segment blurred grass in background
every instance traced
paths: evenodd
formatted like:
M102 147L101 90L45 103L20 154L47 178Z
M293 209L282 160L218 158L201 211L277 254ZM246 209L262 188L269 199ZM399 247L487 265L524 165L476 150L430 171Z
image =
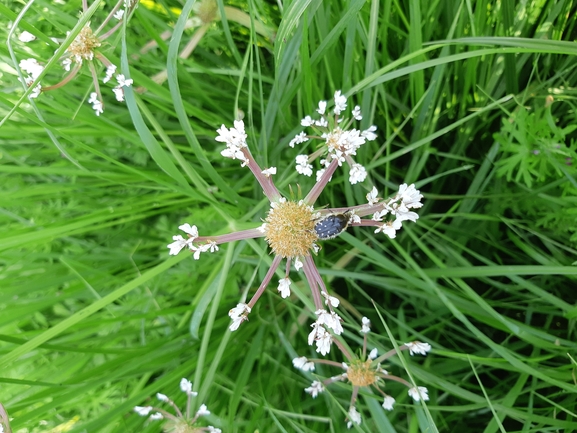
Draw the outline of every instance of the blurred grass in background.
M269 207L248 169L221 157L215 130L243 111L252 153L262 167L278 166L276 181L285 195L298 184L307 192L315 179L295 177L294 156L314 150L288 148L302 118L340 89L363 109L362 130L375 123L380 138L363 146L356 159L370 170L365 183L351 187L345 170L339 170L317 203L345 207L363 202L374 183L383 197L395 192L400 182L415 183L425 197L419 220L393 240L358 227L325 244L316 261L332 292L341 297L347 339L352 348L362 341L357 331L363 314L373 321L370 345L381 353L394 347L389 339L430 341L434 349L426 358L404 358L414 381L429 388L427 407L412 404L403 387L391 382L385 391L398 399L394 411L384 413L379 397L362 392L358 406L364 417L358 432L445 431L454 432L577 431L575 342L577 217L575 167L576 6L573 1L317 1L216 3L222 19L208 23L195 50L184 60L177 55L196 32L185 25L193 3L143 1L125 27L105 45L106 55L147 92L127 91L127 104L116 102L107 88L104 114L97 118L86 101L92 89L88 70L63 88L40 95L33 109L23 94L10 55L48 63L56 47L48 38L63 38L78 22L81 1L60 2L34 1L17 25L40 39L24 45L15 38L0 47L0 225L0 401L9 412L14 432L159 432L161 423L148 423L131 410L136 405L156 404L154 394L162 391L183 407L185 397L177 387L181 377L189 378L212 414L205 421L228 432L344 432L350 394L349 385L335 385L315 401L302 391L312 381L291 366L293 356L312 354L306 340L311 315L297 298L307 285L294 273L295 296L282 301L273 284L238 331L229 334L227 312L262 279L271 260L263 240L233 243L197 261L185 254L169 258L166 246L184 221L197 225L202 236L257 226ZM0 5L3 41L24 4L5 0ZM113 6L100 1L85 18L99 23ZM62 73L55 60L45 76L53 84ZM406 376L397 357L386 369ZM161 85L150 79L166 70L167 81ZM158 45L140 53L149 40ZM317 369L322 378L334 372ZM334 350L330 359L342 360Z

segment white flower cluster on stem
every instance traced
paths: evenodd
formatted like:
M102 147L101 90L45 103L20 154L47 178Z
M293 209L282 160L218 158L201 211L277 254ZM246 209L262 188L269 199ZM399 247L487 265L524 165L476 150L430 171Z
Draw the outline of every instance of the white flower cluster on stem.
M244 122L241 120L234 120L234 127L227 129L224 124L217 131L219 135L214 140L225 143L227 147L221 153L222 156L233 159L239 159L244 167L248 162L248 158L242 150L248 147L246 142L247 136L244 126Z
M359 106L355 106L351 112L352 118L345 123L345 118L339 117L347 107L347 100L340 90L334 93L334 107L331 115L327 114L327 101L320 101L316 111L321 117L315 120L309 114L302 119L301 126L312 128L316 134L308 135L303 131L299 132L289 143L290 147L303 143L312 138L321 138L326 142L321 152L316 152L310 156L314 159L320 155L326 153L326 157L319 162L323 168L317 171L317 181L321 176L333 160L338 161L339 167L344 161L350 166L349 181L352 185L364 181L367 176L367 172L364 166L355 162L352 156L356 155L357 150L367 141L376 140L376 126L371 126L363 131L351 128L353 121L362 119L361 111ZM312 176L312 167L306 155L298 155L296 161L296 169L298 173L307 176Z

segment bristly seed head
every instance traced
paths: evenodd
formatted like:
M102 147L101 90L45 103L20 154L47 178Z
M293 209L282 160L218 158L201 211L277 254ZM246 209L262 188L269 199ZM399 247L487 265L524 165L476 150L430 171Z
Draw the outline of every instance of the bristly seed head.
M271 208L265 221L265 225L264 230L267 242L270 246L274 254L286 258L294 258L308 255L310 250L314 249L315 243L318 237L314 229L315 224L314 209L303 202L289 201L283 198L277 202L271 204Z
M357 360L352 362L347 371L347 376L352 385L361 387L364 386L368 386L376 382L378 379L375 368L371 368L372 359L367 359L369 360L363 361Z
M71 54L71 56L76 63L82 63L83 60L92 60L94 57L94 49L101 46L100 40L93 33L90 27L90 23L88 23L80 32L69 46L66 51Z

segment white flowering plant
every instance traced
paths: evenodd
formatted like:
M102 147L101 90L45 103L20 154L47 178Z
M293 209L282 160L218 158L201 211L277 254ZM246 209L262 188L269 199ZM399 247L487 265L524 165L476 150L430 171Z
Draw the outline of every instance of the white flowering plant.
M138 0L119 0L113 7L101 24L93 30L92 23L88 21L66 48L63 55L58 61L66 75L56 84L48 85L38 78L44 76L45 62L34 57L22 59L18 62L18 66L24 74L23 85L33 88L28 97L34 99L39 97L41 93L61 88L74 79L81 70L82 66L86 64L91 76L94 89L87 100L98 117L104 112L104 99L101 91L100 78L104 84L113 80L117 82L112 90L117 101L124 102L124 89L133 85L133 80L118 72L118 67L106 56L107 40L116 33L138 5ZM27 31L23 31L18 35L18 39L32 48L37 47L40 42L35 35ZM51 37L53 43L61 44L66 40L62 38ZM88 2L82 1L82 13L88 13ZM98 64L105 68L103 77L99 77Z
M287 198L280 193L272 178L277 171L276 167L261 169L248 147L244 122L238 119L230 129L222 125L215 140L226 144L226 148L221 151L221 155L240 162L241 167L248 167L259 184L270 203L270 208L263 224L256 228L218 236L200 236L197 226L186 222L178 227L187 236L173 235L173 242L167 245L170 255L175 255L184 250L190 251L195 260L199 260L202 253L217 252L220 244L239 240L263 237L274 255L271 265L262 282L248 303L240 302L228 312L232 322L229 329L234 332L246 320L273 277L282 260L286 260L284 277L279 280L278 291L282 298L289 298L291 281L290 277L291 265L297 273L302 269L311 291L316 319L308 338L309 345L316 345L316 350L323 355L329 353L334 337L343 334L342 320L336 311L340 301L330 294L313 258L320 248L320 242L337 236L349 227L373 226L375 233L383 233L393 240L404 222L418 220L418 214L412 210L421 208L423 195L413 185L401 184L396 195L384 200L379 198L377 188L373 187L367 195L367 204L357 205L344 208L314 208L316 201L343 160L352 161L351 157L366 138L348 139L336 139L334 135L376 138L374 126L364 132L343 130L339 125L339 114L346 108L346 97L337 91L334 98L333 121L335 127L332 138L327 138L327 145L320 148L324 152L328 149L327 163L308 194L302 198ZM326 101L320 101L318 112L324 115L327 105ZM355 107L353 112L356 119L361 118L360 107ZM302 173L302 165L297 157L297 172ZM358 179L349 177L349 182L353 185L357 183ZM349 127L350 122L342 127ZM326 122L321 121L323 128Z
M347 361L340 362L319 358L308 358L304 356L294 358L292 362L294 367L304 372L315 372L315 365L327 365L341 369L344 373L322 380L315 379L304 391L313 398L324 392L327 386L335 382L342 381L350 383L352 387L352 392L346 422L348 429L355 425L360 425L362 421L361 413L357 409L356 405L360 389L364 387L370 387L379 393L383 399L382 408L387 411L392 411L396 399L383 391L387 381L397 382L406 386L408 395L416 402L429 400L427 387L415 386L403 378L391 374L380 365L396 354L397 350L393 349L379 356L376 347L368 352L367 345L371 324L369 318L363 317L360 332L363 336L363 343L361 351L358 355L350 352L346 346L339 342L338 349ZM414 341L399 346L398 351L409 351L411 356L415 354L426 355L431 349L431 344Z

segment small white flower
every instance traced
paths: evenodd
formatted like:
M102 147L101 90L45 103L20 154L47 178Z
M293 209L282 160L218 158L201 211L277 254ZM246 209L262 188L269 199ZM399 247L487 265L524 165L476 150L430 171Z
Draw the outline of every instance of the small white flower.
M380 200L377 196L378 194L378 192L375 186L374 185L372 189L366 196L367 200L369 205L372 205L376 203Z
M112 90L115 95L116 100L119 102L123 102L124 100L124 91L121 86L117 86L112 89Z
M164 418L162 414L158 412L154 413L155 414L150 415L149 419L152 421L156 420L160 420Z
M202 404L196 413L196 416L205 416L210 415L210 411L208 411L207 406L204 404Z
M124 9L120 9L113 15L115 19L120 20L123 18L125 12Z
M209 251L212 253L219 251L219 248L215 241L209 241L208 246Z
M316 110L319 114L324 115L326 110L327 105L327 101L319 101L318 109Z
M117 67L115 66L117 65L111 64L107 67L106 71L105 76L103 79L103 83L105 83L109 81L112 77L116 71Z
M333 111L335 115L339 115L340 113L346 109L346 97L342 95L340 90L339 90L335 92L334 96L335 106L333 110Z
M397 219L397 220L388 222L379 227L375 230L375 233L383 232L384 233L392 239L396 238L396 231L400 229L402 226L402 222Z
M169 401L169 399L166 395L159 393L156 394L158 400L165 402Z
M193 240L199 236L197 227L194 225L191 226L189 223L185 223L181 225L178 228L188 234L190 239Z
M376 139L377 137L377 135L373 132L377 130L377 128L374 124L367 129L361 132L361 136L365 138L368 141L372 141Z
M349 182L353 185L357 183L362 182L366 179L367 175L367 173L365 167L360 164L356 163L352 165L352 166L349 173Z
M30 58L28 59L24 59L19 62L19 67L24 71L28 73L33 79L33 81L37 79L44 70L44 66L40 65L36 59Z
M243 321L248 320L247 316L251 312L251 308L246 304L242 303L238 303L236 307L235 307L229 311L229 317L234 321L229 327L230 330L233 331L237 330L240 325Z
M61 64L63 68L66 72L69 72L71 68L72 60L69 58L64 58L66 59L62 60Z
M360 224L361 222L361 218L357 215L356 214L354 210L353 209L350 213L349 224Z
M303 266L303 264L301 260L297 257L296 257L294 261L294 266L296 271L299 271Z
M319 127L324 128L328 127L328 121L324 117L317 120L315 120L314 125Z
M88 101L88 103L92 104L92 107L95 112L96 115L98 116L103 113L103 104L98 98L98 96L96 92L92 92Z
M208 432L211 433L222 433L222 430L218 428L216 428L212 426L208 426L207 429L208 427Z
M303 119L301 121L301 125L305 127L311 126L313 123L313 119L309 116L308 115Z
M389 213L387 209L383 209L383 210L375 212L373 215L372 219L375 221L382 221L382 218Z
M140 407L141 406L136 406L135 405L134 410L138 415L143 416L147 416L152 410L153 409L152 406Z
M414 183L409 186L405 183L405 184L400 185L397 195L402 201L406 208L419 208L423 206L420 201L423 197L419 190L416 190Z
M27 31L23 31L18 37L18 39L22 42L26 43L34 41L36 38L37 37Z
M295 157L296 163L296 169L298 173L309 177L312 175L312 170L313 166L312 165L308 163L308 156L306 155L297 155L296 159Z
M133 84L133 80L131 79L126 79L124 75L123 74L119 74L115 76L118 83L118 86L123 87L129 87Z
M414 341L414 342L405 343L405 346L409 348L409 351L411 356L415 354L426 355L431 349L431 345L427 343L423 343L418 341Z
M392 397L387 395L384 399L384 401L382 405L383 409L390 411L393 410L393 406L395 402L395 399Z
M233 319L233 321L229 328L230 331L235 331L239 328L243 321L248 320L246 316L240 316L240 317Z
M325 299L325 304L327 305L330 303L332 307L337 308L339 307L340 302L338 298L331 296L326 292L322 290L321 294Z
M215 138L216 141L223 142L227 143L227 145L232 145L235 147L247 147L246 141L247 135L245 131L244 122L241 120L234 120L234 127L227 129L224 124L216 131L220 134Z
M323 169L318 170L316 173L316 182L319 182L323 174L325 173L326 169L323 168ZM330 182L330 179L329 180Z
M315 369L314 363L309 361L308 360L307 358L303 356L304 357L294 358L292 361L294 367L298 369L306 372L309 371L314 371Z
M279 280L278 292L279 291L282 298L284 299L290 296L290 286L291 282L289 278L285 277L284 279Z
M426 387L425 387L417 386L419 387L414 387L409 389L408 391L408 395L413 398L415 402L417 402L421 400L425 401L429 401L428 391Z
M357 120L362 120L362 116L360 108L361 107L357 105L357 107L356 105L352 111L352 116Z
M197 393L192 391L192 383L188 380L186 378L182 378L180 382L180 389L187 394L192 396L196 396L198 394Z
M417 213L410 211L402 211L401 209L397 209L396 212L391 212L391 213L396 215L396 219L402 222L408 220L414 222L420 217Z
M310 394L313 398L316 398L318 394L324 392L324 387L321 381L313 381L310 387L306 388L305 387L305 392Z
M369 319L367 317L363 317L362 320L362 327L360 331L361 333L366 334L369 332L370 332L370 327L371 323Z
M264 170L263 169L261 173L267 177L269 177L272 175L276 175L277 172L277 168L275 167L271 167L269 168Z
M27 96L31 99L36 99L40 94L42 90L41 84L37 84L32 90L32 92ZM35 80L34 78L29 76L24 79L24 83L27 87L31 87Z
M361 424L361 416L354 406L351 406L348 413L348 418L349 420L347 424L347 428L351 428L353 424L353 423L359 425Z
M372 349L368 356L368 358L372 360L376 359L378 355L378 351L377 348L373 348L375 349Z
M332 337L329 332L328 332L322 328L320 328L324 331L317 335L316 345L317 347L316 351L324 356L330 352L330 348L332 343Z
M308 141L309 139L307 136L304 131L302 131L294 137L289 143L290 148L294 148L295 145L298 144Z
M172 237L175 242L168 244L166 248L170 248L169 255L176 255L185 247L189 245L189 243L190 239L185 239L181 236L180 235L176 235Z

